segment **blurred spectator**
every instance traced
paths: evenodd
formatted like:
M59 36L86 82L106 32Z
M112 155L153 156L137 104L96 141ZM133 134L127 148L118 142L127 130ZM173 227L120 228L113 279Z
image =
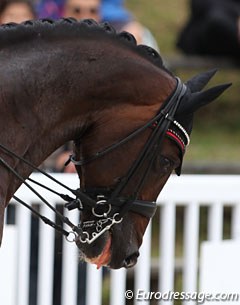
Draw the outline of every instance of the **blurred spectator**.
M65 2L63 8L63 17L72 17L78 20L83 19L93 19L100 23L101 19L101 15L100 11L101 1L99 0L65 0Z
M68 173L72 173L76 172L75 166L74 163L71 162L67 165L65 165L66 162L69 158L70 154L72 154L72 152L69 148L65 150L57 156L55 164L55 171L60 172Z
M101 8L102 19L109 22L115 27L117 31L121 31L121 29L133 20L133 17L131 13L125 8L123 0L102 0L102 10Z
M229 56L240 59L240 0L190 0L190 16L189 20L181 32L178 38L177 45L181 50L187 54L205 55L224 56Z
M102 0L102 19L111 23L117 31L126 31L134 35L136 39L138 44L144 44L149 46L159 51L159 48L157 43L151 32L147 28L137 21L136 21L132 15L125 7L124 0Z
M159 51L158 45L156 41L150 31L144 26L134 19L131 13L125 8L124 4L124 0L38 0L37 10L40 18L51 18L56 19L60 17L72 17L78 20L83 19L93 19L99 22L102 21L108 21L118 32L122 31L126 31L132 33L136 39L138 44L144 44L154 48Z
M73 154L72 146L72 142L69 142L59 148L47 158L41 166L42 169L52 172L67 173L74 173L76 172L75 165L71 162L66 165L65 164L69 159L70 155Z
M0 3L0 24L9 23L11 22L20 23L27 20L31 20L36 18L36 15L33 4L29 1L25 0L2 0Z
M37 10L40 18L48 18L57 19L63 17L72 17L78 20L83 19L94 19L97 21L101 21L100 7L101 1L99 0L39 0L37 4Z

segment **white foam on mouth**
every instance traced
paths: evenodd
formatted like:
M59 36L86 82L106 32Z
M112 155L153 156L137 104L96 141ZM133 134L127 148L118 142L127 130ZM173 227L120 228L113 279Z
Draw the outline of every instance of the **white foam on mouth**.
M111 256L111 236L109 236L109 238L103 250L97 257L93 258L87 258L85 255L85 261L90 263L95 264L97 265L97 269L98 269L103 266L107 266L110 260Z

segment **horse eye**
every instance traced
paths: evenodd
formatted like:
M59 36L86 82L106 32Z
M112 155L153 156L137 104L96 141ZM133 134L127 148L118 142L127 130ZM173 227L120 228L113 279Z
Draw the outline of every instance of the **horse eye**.
M170 168L172 163L168 158L164 157L163 158L163 166L166 168Z
M166 157L164 156L159 156L158 160L157 161L157 168L158 172L159 170L164 174L168 173L171 170L172 166L172 161Z

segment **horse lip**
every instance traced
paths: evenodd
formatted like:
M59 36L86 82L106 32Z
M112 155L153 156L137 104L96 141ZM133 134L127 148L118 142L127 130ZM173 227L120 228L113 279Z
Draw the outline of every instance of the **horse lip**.
M102 251L97 257L89 259L87 257L86 260L93 264L96 264L98 269L103 266L108 266L109 263L111 259L111 245L112 243L111 236L109 233L109 237Z

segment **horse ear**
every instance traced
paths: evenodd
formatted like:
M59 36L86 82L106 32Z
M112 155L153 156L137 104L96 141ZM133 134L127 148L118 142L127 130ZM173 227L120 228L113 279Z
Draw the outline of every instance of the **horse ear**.
M212 77L216 74L217 70L218 69L214 69L206 72L201 73L195 76L186 82L187 87L189 88L192 93L194 93L200 91L205 87Z
M189 95L187 100L184 101L184 98L183 100L176 112L177 115L184 114L194 113L196 111L201 107L211 102L221 95L225 90L231 86L231 83L227 83L229 84L224 84L216 86L202 92L199 92L193 93Z

